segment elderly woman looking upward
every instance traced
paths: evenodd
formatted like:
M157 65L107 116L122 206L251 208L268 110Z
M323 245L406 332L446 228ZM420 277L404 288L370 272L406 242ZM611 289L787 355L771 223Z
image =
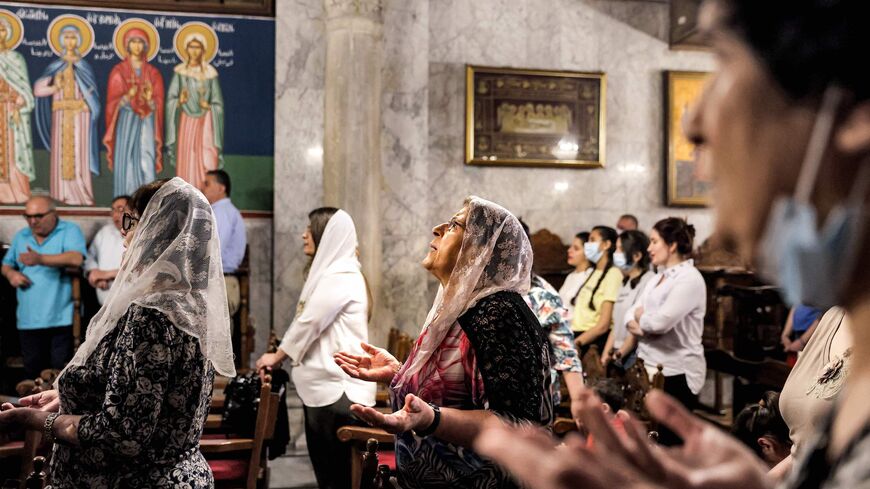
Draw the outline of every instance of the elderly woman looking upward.
M23 399L24 409L6 404L0 416L0 434L17 426L42 431L47 439L55 442L50 468L53 487L76 488L123 487L127 488L214 487L211 472L198 447L210 402L214 373L235 376L230 339L230 326L217 236L212 209L200 191L178 178L167 181L157 181L141 187L132 198L123 221L127 249L108 300L89 325L87 338L58 379L58 390Z
M434 239L422 265L439 280L441 286L423 329L407 362L403 365L382 349L376 349L370 357L341 352L335 356L336 362L352 377L390 383L394 414L385 415L373 409L355 405L351 408L358 417L397 435L397 468L400 486L407 488L430 487L516 487L515 482L501 469L468 449L485 420L498 416L509 421L548 425L552 419L552 405L549 390L549 348L540 325L521 295L528 289L531 275L532 254L530 244L518 220L503 207L472 196L451 219L433 229Z

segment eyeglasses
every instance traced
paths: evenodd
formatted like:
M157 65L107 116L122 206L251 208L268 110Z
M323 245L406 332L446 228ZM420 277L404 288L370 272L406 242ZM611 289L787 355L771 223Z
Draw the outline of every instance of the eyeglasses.
M53 213L56 212L52 210L44 213L30 214L23 214L24 219L28 221L33 220L37 220L37 221L41 220L48 215Z
M140 219L134 217L128 213L124 212L121 225L122 229L125 233L130 231L129 230L133 227L135 223L138 223Z

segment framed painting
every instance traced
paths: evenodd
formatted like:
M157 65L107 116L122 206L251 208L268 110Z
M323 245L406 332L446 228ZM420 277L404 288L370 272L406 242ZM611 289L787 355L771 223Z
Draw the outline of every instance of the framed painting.
M468 65L466 69L466 164L565 167L603 167L605 160L605 101L606 75L602 73L589 73L480 67Z
M701 207L709 205L709 199L711 182L697 161L694 144L685 136L683 129L683 121L692 106L700 95L708 73L700 72L666 71L664 75L665 81L665 161L666 203L670 206L696 206Z

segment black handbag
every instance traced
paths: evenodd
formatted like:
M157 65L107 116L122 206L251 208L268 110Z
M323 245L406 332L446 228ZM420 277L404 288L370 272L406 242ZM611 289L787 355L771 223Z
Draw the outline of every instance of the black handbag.
M255 429L260 392L261 382L256 372L237 376L230 381L224 390L225 396L224 410L222 416L222 426L238 436L247 437L253 437Z

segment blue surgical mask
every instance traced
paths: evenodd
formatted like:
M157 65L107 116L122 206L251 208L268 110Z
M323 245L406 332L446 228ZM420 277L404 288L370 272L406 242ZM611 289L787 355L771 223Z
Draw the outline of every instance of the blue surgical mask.
M760 244L761 273L780 287L786 302L792 305L802 303L821 308L828 308L840 303L845 286L855 269L866 216L866 211L863 204L870 180L870 161L864 161L848 199L832 210L823 226L819 229L817 211L810 200L832 131L836 114L843 96L842 90L830 86L826 91L813 130L794 195L777 199L774 203L769 220Z
M586 242L584 245L584 253L586 257L589 261L593 263L597 263L601 259L603 252L600 248L600 243L596 242Z
M627 261L626 255L622 252L615 252L613 256L613 264L622 271L627 272L632 268L632 264Z

